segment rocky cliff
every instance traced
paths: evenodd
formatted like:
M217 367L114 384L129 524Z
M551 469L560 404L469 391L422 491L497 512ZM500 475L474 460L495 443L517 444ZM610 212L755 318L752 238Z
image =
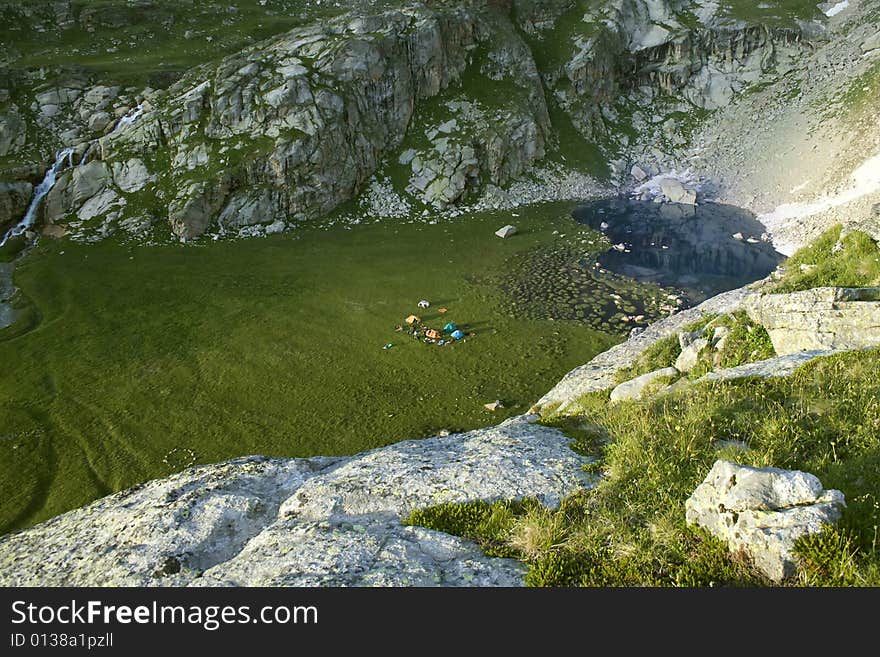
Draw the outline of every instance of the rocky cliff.
M21 150L36 132L52 135L43 141L77 145L72 168L62 174L41 208L44 222L62 224L81 237L100 237L120 227L137 234L166 221L177 238L187 241L209 232L234 232L260 224L275 232L299 221L321 217L361 192L374 175L387 179L408 206L448 209L523 178L543 159L565 160L561 147L586 150L592 142L610 156L640 140L657 141L657 131L681 142L692 115L725 106L747 86L784 71L820 28L794 23L775 28L722 19L710 10L693 15L691 2L620 0L599 6L578 2L475 2L411 4L392 9L360 10L295 29L189 71L167 89L138 90L77 80L9 95L0 109L0 157ZM21 213L21 180L0 190L0 223ZM36 182L39 175L32 167L9 167L4 176Z

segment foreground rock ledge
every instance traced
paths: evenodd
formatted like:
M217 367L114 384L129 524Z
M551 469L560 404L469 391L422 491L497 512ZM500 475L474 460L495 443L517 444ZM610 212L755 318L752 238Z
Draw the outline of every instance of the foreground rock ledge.
M0 539L0 586L184 586L188 585L293 586L421 586L442 585L521 586L525 568L517 561L486 557L473 543L435 531L401 525L401 519L413 510L441 503L535 497L549 506L557 506L565 495L596 483L581 467L590 460L570 450L570 440L559 431L533 423L535 416L520 416L493 427L450 436L407 441L346 458L273 459L252 456L195 468L115 494L26 530Z
M824 525L837 522L845 505L844 494L837 490L824 490L817 476L802 471L747 467L719 459L686 503L686 517L688 524L698 525L726 542L733 552L745 551L760 570L771 580L778 582L795 574L797 565L793 550L796 540L804 536L822 531Z

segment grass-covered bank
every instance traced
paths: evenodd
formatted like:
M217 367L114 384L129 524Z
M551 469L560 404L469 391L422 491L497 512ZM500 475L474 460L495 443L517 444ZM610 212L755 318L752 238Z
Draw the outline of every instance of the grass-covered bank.
M558 510L550 510L531 500L439 506L413 513L408 522L469 537L491 555L520 558L529 565L527 583L537 586L681 586L760 585L769 583L743 556L730 553L724 544L700 530L685 526L685 503L718 458L752 466L803 470L817 475L826 489L840 489L848 505L839 524L797 543L801 563L798 576L786 584L814 586L879 586L880 576L880 349L853 351L812 361L787 378L749 379L686 385L641 401L609 402L609 390L584 395L561 415L546 417L544 421L572 435L572 448L596 458L588 467L603 476L595 489L568 497ZM765 284L770 292L796 292L818 286L877 286L880 249L868 235L857 230L842 236L838 225L793 255L773 282ZM775 355L766 331L739 312L722 316L706 315L683 331L725 326L728 332L725 350L701 356L690 378L696 378L710 369L731 367ZM681 350L677 334L654 342L631 366L618 372L618 382L673 364Z
M607 392L585 395L569 417L548 420L572 434L575 448L598 457L593 466L604 478L593 491L573 495L555 512L530 502L440 506L413 514L410 522L469 536L492 554L521 557L530 567L526 582L532 585L647 586L761 585L767 582L743 559L729 553L723 543L685 525L685 502L719 457L757 467L774 466L816 473L825 487L843 490L848 505L840 525L800 544L803 566L794 584L842 586L880 585L880 383L880 349L820 359L788 378L740 381L699 385L645 402L608 403Z
M783 276L771 286L770 291L777 293L795 292L823 286L858 287L870 287L880 285L880 246L865 232L856 230L844 232L839 224L825 231L814 243L799 250L786 262Z
M563 374L619 339L576 323L523 318L513 313L497 282L510 275L506 264L530 250L595 235L568 218L569 205L557 204L519 211L520 234L502 241L492 233L511 218L504 214L485 214L433 225L383 223L321 230L308 228L271 238L186 246L131 246L108 241L88 246L44 240L16 266L15 281L42 318L34 330L0 341L0 461L5 475L0 483L0 526L6 530L26 526L130 485L172 472L192 462L208 463L246 454L292 456L349 454L407 438L486 425L524 410ZM413 311L438 329L450 320L469 327L476 335L452 346L427 345L393 329ZM482 404L502 399L506 408L491 414ZM422 312L415 305L423 297L433 304Z

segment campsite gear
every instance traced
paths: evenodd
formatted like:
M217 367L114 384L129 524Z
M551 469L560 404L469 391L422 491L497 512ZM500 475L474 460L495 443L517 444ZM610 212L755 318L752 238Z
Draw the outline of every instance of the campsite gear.
M503 402L497 399L495 402L484 404L484 408L494 412L500 408L504 408Z
M387 350L393 347L393 345L392 343L388 343L383 346L383 350Z
M450 322L445 325L443 330L446 332L452 333L452 332L456 331L458 327L452 322Z
M406 323L411 325L417 323L418 323L422 320L417 316L413 315L411 315L406 318Z
M418 302L418 307L423 309L431 307L430 306L430 302L427 300L423 299Z
M437 313L444 314L449 311L448 310L447 308L439 308Z
M428 329L425 334L426 338L434 340L439 340L442 336L440 332L434 329Z
M460 330L456 330L451 333L451 337L456 340L460 340L464 337L464 333Z
M506 225L495 232L495 236L496 235L501 238L506 238L513 235L517 233L517 228L512 225Z

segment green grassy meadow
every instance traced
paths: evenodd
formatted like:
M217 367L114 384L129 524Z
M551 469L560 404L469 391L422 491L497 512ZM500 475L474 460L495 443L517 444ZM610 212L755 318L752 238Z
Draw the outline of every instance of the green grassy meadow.
M534 249L590 232L568 217L569 204L554 204L521 210L516 221L522 233L502 241L492 233L510 220L504 214L483 214L434 225L380 223L324 229L309 227L267 238L189 245L138 246L111 240L89 245L44 240L18 263L14 279L40 319L32 331L0 333L0 464L6 474L0 483L0 529L7 531L30 525L114 491L200 463L253 454L289 457L350 454L405 439L492 424L511 414L522 413L562 375L620 339L577 323L516 317L497 282L509 274L505 264ZM393 329L414 311L436 329L453 320L476 334L451 346L428 345ZM491 414L482 404L502 399L506 409ZM417 301L430 299L431 309L419 313Z

